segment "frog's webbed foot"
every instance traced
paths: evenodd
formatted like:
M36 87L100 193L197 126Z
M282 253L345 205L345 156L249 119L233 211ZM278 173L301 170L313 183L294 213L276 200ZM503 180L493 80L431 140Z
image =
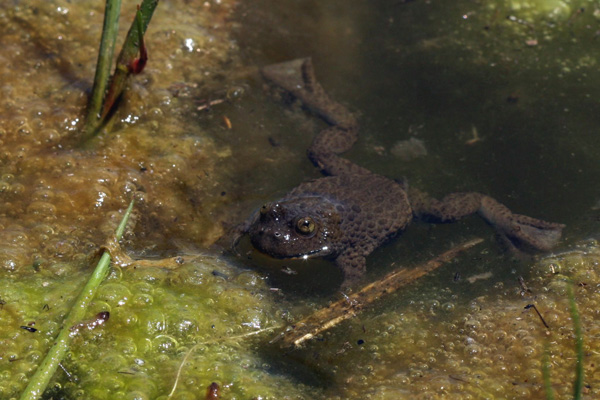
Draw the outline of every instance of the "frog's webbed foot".
M540 220L526 216L512 213L508 208L490 197L477 193L455 193L444 197L441 201L430 197L414 188L410 188L409 193L411 205L416 216L431 222L452 222L472 214L477 213L495 228L504 240L514 250L534 250L547 251L554 247L560 239L564 225Z
M344 281L342 282L341 289L347 289L353 286L364 277L366 270L366 258L363 256L355 253L347 252L348 253L343 253L337 257L335 261L337 266L342 270L344 277Z
M110 254L112 262L117 265L121 267L127 267L136 262L124 252L121 247L116 237L112 236L107 242L103 247L102 245L102 250L106 251Z
M484 195L479 213L496 228L499 233L505 238L507 243L517 249L547 251L553 248L557 244L561 237L565 225L561 224L548 222L523 215L513 214L508 208L489 197Z
M342 105L331 99L317 80L310 58L304 58L271 65L264 67L261 71L264 78L276 86L291 94L298 99L309 109L314 112L331 125L346 129L356 129L358 125L356 120L352 114Z
M294 94L304 91L312 92L314 88L311 81L315 79L312 70L310 58L304 58L266 66L261 69L261 73L266 80L271 82L284 90Z
M112 263L122 268L133 267L133 268L144 267L151 267L171 269L177 269L185 262L184 258L180 256L157 260L135 260L125 253L121 247L117 239L113 236L102 248L102 250L106 251L110 254Z

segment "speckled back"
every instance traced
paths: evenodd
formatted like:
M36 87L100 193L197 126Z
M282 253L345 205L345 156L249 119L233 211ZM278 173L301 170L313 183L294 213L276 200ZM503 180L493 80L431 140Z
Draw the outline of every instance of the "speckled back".
M387 239L406 227L412 221L412 211L406 194L402 187L391 179L375 174L365 174L363 175L347 175L327 177L303 183L291 191L284 199L288 200L308 195L314 195L326 198L336 203L336 207L342 216L340 228L341 246L346 249L351 248L358 254L367 255Z

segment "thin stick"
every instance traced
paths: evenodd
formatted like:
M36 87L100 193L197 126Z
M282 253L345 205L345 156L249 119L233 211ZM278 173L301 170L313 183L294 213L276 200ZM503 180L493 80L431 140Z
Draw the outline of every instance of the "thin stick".
M535 305L533 304L529 304L525 306L524 309L528 309L533 308L535 312L536 312L544 326L547 328L545 329L550 329L549 325L547 324L542 315Z
M265 328L255 331L249 332L245 334L238 335L229 337L225 337L212 340L195 344L193 347L188 350L180 364L176 376L171 392L168 394L167 399L171 399L177 388L178 384L181 374L186 362L189 357L199 346L217 342L221 342L225 341L241 339L260 334L267 331L271 331L280 327L268 327L270 328Z
M101 115L103 102L110 75L115 46L118 30L119 18L121 6L121 0L107 0L105 7L104 23L101 40L92 92L85 123L84 130L86 136L97 128Z
M89 304L93 298L100 284L107 275L111 257L106 250L102 255L93 273L72 306L70 311L64 321L61 329L54 343L30 380L27 386L21 396L19 400L35 400L41 397L49 382L56 371L69 348L70 343L74 335L70 328L80 322L84 317L87 311ZM124 215L122 220L117 229L115 235L119 240L122 236L133 207L134 201L132 200Z
M441 254L435 258L416 268L410 269L403 269L390 273L383 278L367 285L358 291L328 306L317 311L295 324L291 328L274 338L271 342L282 341L282 347L300 347L308 340L346 320L355 316L367 306L379 299L394 292L404 286L436 269L445 263L453 259L459 254L482 242L484 239L477 238L459 245Z

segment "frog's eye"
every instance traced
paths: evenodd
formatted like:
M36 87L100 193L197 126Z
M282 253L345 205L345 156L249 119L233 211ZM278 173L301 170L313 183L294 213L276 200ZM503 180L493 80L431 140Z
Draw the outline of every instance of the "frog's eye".
M267 214L268 210L268 208L266 204L264 204L260 209L260 214L263 215Z
M314 232L315 228L315 224L312 218L310 217L304 217L299 219L296 223L296 229L299 233L304 235L308 235Z

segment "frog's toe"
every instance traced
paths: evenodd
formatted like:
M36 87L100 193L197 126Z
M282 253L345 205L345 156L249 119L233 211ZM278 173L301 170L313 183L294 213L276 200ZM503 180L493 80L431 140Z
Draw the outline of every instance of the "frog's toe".
M498 228L501 234L505 235L515 247L526 250L530 249L542 251L548 251L557 245L562 235L562 231L565 225L561 224L548 222L522 215L513 214L508 224L499 224Z
M312 64L309 57L270 65L262 68L261 71L262 75L269 81L289 92L293 93L306 91L310 91L311 86L314 81L314 73L312 70Z

